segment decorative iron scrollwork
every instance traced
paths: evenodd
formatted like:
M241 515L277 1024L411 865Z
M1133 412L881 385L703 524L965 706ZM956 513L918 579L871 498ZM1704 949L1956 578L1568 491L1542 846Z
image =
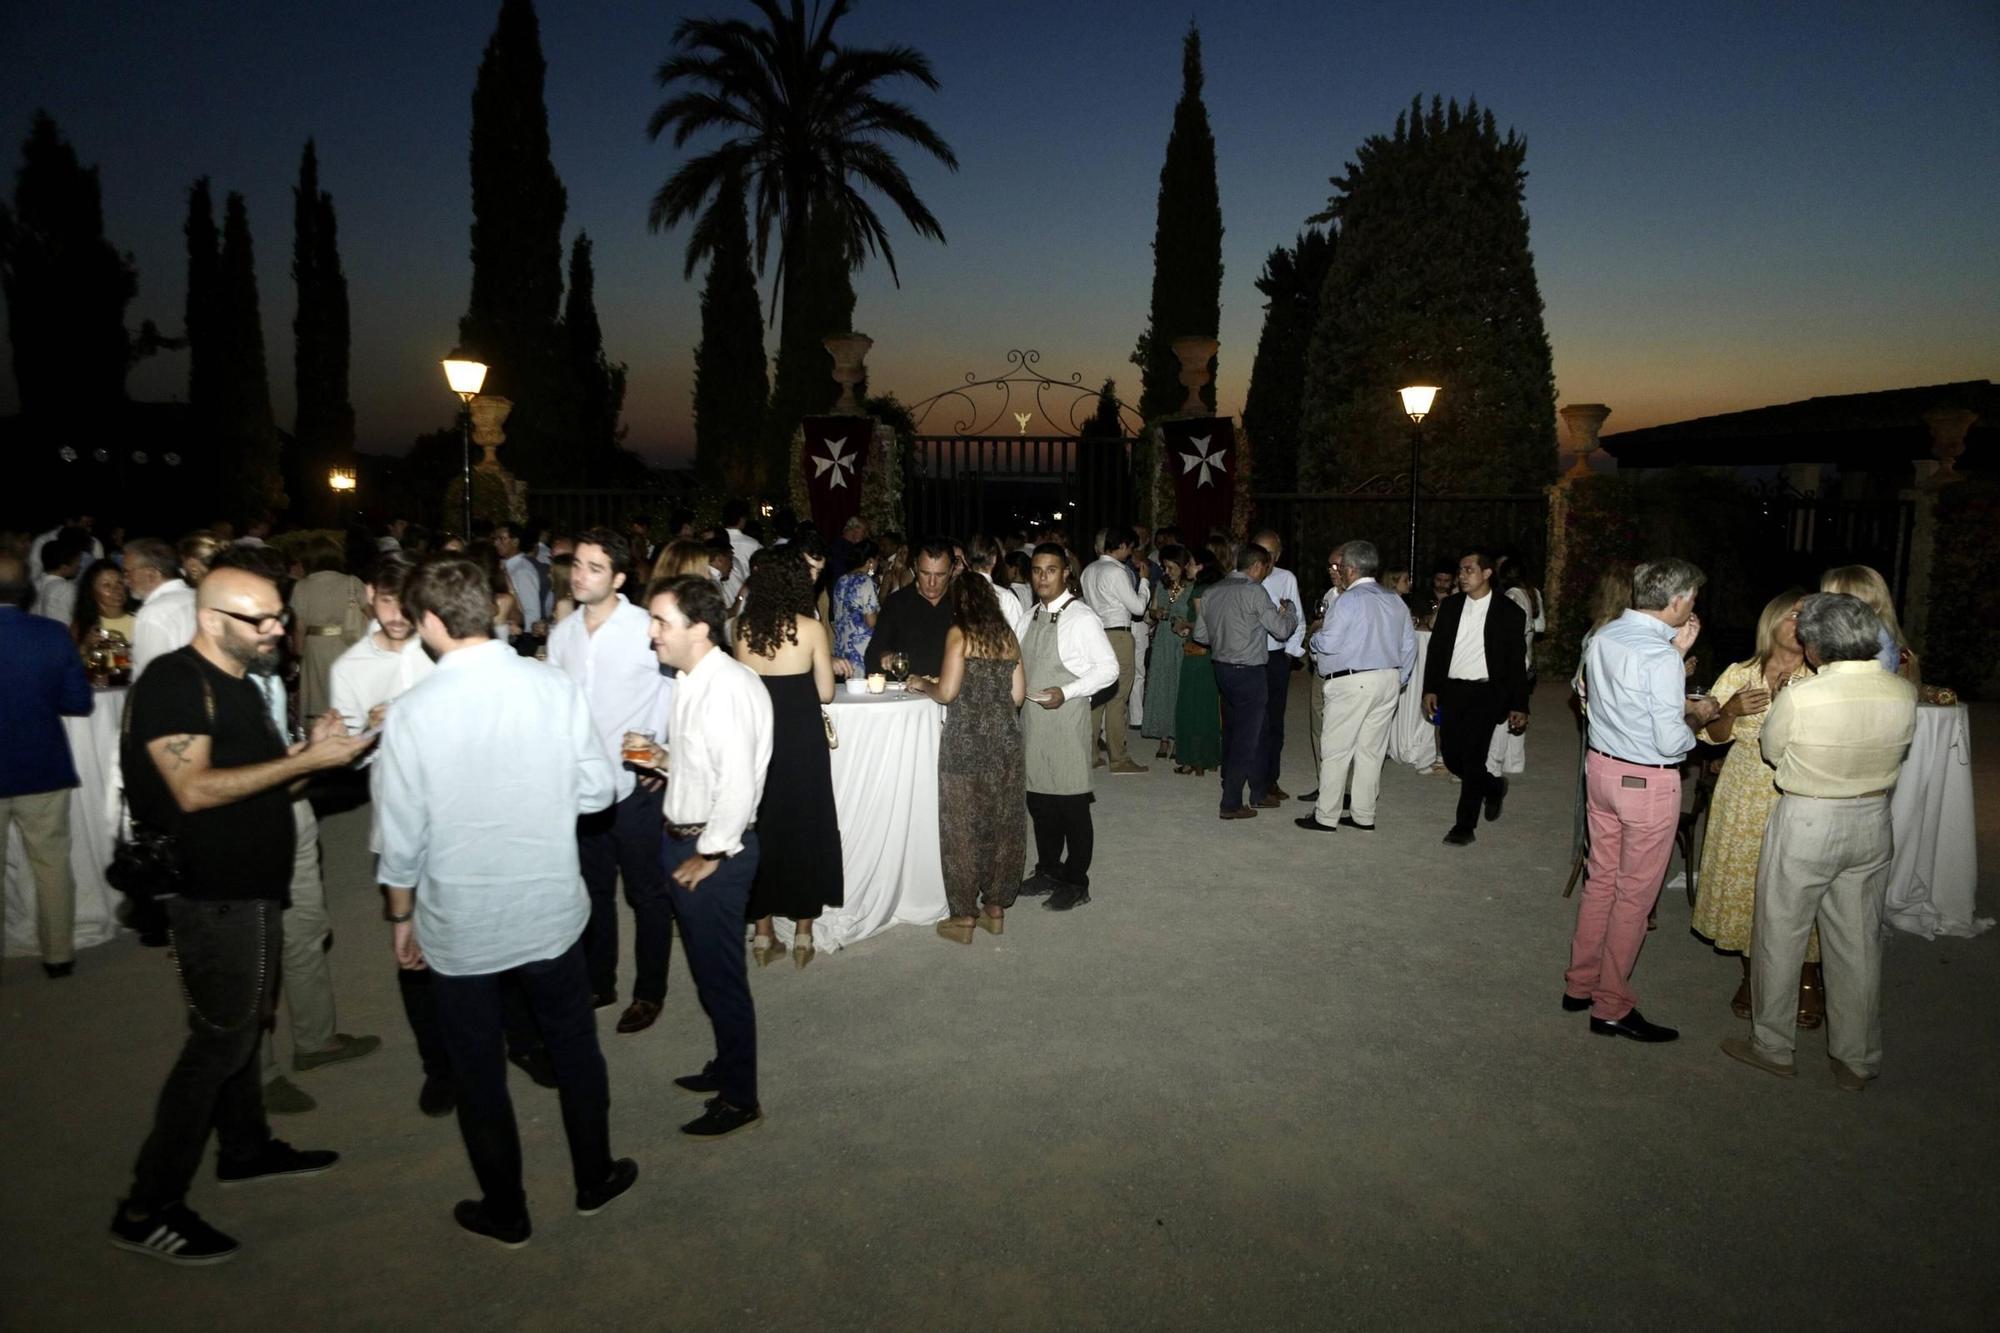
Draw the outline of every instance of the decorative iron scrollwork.
M1028 434L1025 423L1037 413L1061 434L1081 436L1085 422L1095 415L1106 395L1085 386L1080 370L1061 380L1049 377L1037 368L1042 355L1036 349L1012 349L1005 356L1010 368L1002 375L981 379L972 371L966 372L964 383L909 405L918 435L924 435L927 421L946 401L957 401L944 415L953 417L951 435L984 436L1008 433L994 428L1008 418L1020 424L1021 433ZM1126 436L1137 436L1143 429L1143 419L1127 403L1111 398ZM1066 407L1059 399L1052 404L1064 414L1059 418L1051 408L1051 395L1067 395ZM981 404L981 396L989 395L998 400L988 412ZM1024 419L1022 407L1033 407Z

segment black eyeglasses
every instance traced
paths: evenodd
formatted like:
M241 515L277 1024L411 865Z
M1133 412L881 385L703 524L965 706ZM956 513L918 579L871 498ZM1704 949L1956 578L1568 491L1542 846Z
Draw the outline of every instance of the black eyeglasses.
M274 623L281 629L289 627L291 620L291 611L287 609L259 616L242 614L216 608L210 608L220 614L244 624L261 633L266 625Z

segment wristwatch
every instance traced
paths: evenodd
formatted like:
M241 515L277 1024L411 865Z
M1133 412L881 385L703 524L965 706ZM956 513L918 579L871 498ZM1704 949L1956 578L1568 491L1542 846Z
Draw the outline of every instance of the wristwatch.
M731 853L723 851L715 851L699 853L703 858L712 862L721 862L729 859Z
M414 915L414 908L401 914L385 912L385 919L392 924L399 924L411 921Z

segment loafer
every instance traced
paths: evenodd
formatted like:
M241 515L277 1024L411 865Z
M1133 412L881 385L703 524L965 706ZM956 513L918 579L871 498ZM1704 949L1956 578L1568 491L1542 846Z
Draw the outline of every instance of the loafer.
M1258 816L1256 809L1248 806L1243 806L1233 810L1225 809L1220 812L1220 819L1227 820L1253 819Z
M1730 1037L1722 1040L1719 1045L1721 1052L1731 1058L1781 1078L1792 1079L1797 1075L1793 1062L1781 1062L1770 1058L1756 1048L1751 1039L1740 1037Z
M1587 1010L1591 1007L1592 1001L1589 997L1580 998L1571 996L1565 991L1561 998L1561 1007L1564 1012L1581 1012Z
M467 1231L491 1240L508 1249L517 1249L528 1244L533 1229L525 1213L517 1218L505 1218L490 1212L482 1201L462 1200L454 1207L453 1216L458 1225Z
M1634 1008L1618 1020L1605 1020L1593 1017L1589 1020L1591 1034L1627 1038L1646 1043L1662 1043L1677 1040L1678 1030L1650 1023Z
M1140 764L1129 759L1121 759L1110 764L1109 771L1111 775L1130 775L1143 774L1150 771L1149 766Z
M253 1157L237 1161L218 1157L217 1178L222 1185L232 1185L276 1177L317 1175L330 1169L339 1161L339 1153L328 1150L297 1150L281 1139L268 1139Z
M1828 1057L1836 1086L1843 1091L1858 1093L1865 1091L1874 1076L1863 1074L1853 1069L1834 1057Z
M1364 825L1358 823L1349 815L1343 814L1338 821L1339 827L1351 829L1358 831L1374 831L1377 825L1371 824Z
M282 1076L278 1076L263 1086L262 1095L266 1113L272 1115L287 1115L302 1114L315 1110L317 1106L317 1100Z
M1018 896L1027 897L1045 896L1054 892L1060 885L1060 881L1039 871L1023 879L1018 891Z
M1278 784L1273 782L1268 789L1269 796L1279 803L1290 798L1289 794Z
M652 1026L660 1014L662 1006L659 1002L636 998L627 1008L616 1023L616 1031L624 1035L643 1031Z
M317 1051L296 1051L293 1061L295 1072L306 1072L328 1065L362 1057L372 1053L380 1047L381 1039L376 1036L356 1036L336 1032L332 1045Z
M1464 846L1472 844L1477 837L1472 829L1453 826L1444 836L1442 840L1445 845Z
M1337 832L1337 827L1321 824L1314 815L1310 815L1294 819L1295 826L1312 831L1327 832Z
M1503 777L1498 780L1497 790L1491 791L1485 798L1483 804L1483 816L1489 822L1497 820L1501 816L1503 804L1509 788L1508 778Z
M703 1141L714 1141L754 1127L762 1122L761 1107L740 1108L717 1096L705 1103L705 1110L702 1116L680 1127L682 1133Z
M675 1078L672 1084L682 1091L705 1097L714 1097L720 1093L720 1083L713 1075L710 1068L705 1067L700 1073Z
M593 1216L600 1212L612 1201L630 1189L637 1179L638 1169L635 1160L628 1158L614 1160L608 1178L599 1186L589 1190L578 1191L576 1195L576 1211L583 1216Z
M1301 802L1315 803L1318 798L1318 789L1316 788L1311 791L1300 795L1296 799Z
M57 963L43 963L43 969L47 978L51 980L66 978L72 976L74 972L74 961L65 961Z
M453 1114L456 1106L456 1088L449 1075L426 1075L421 1089L418 1104L420 1112L427 1117L440 1118Z
M1087 904L1092 900L1087 888L1076 885L1064 885L1051 895L1043 905L1046 910L1062 912Z
M1253 803L1256 808L1263 809L1278 809L1286 798L1282 793L1273 790L1268 792L1266 796Z

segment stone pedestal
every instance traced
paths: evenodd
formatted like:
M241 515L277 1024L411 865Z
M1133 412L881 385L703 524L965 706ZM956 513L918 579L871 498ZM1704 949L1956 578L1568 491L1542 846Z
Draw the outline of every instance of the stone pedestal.
M1170 346L1181 364L1178 381L1189 391L1179 413L1185 416L1203 416L1209 413L1199 393L1209 382L1211 377L1209 365L1219 347L1219 340L1211 335L1175 337Z
M1590 472L1589 459L1599 446L1598 440L1600 429L1612 411L1607 405L1595 403L1565 405L1558 411L1561 447L1575 458L1565 477L1587 476Z
M841 395L828 415L845 416L859 416L864 414L855 388L866 379L865 358L874 341L865 334L850 332L829 336L822 341L834 361L833 378L841 387Z
M504 468L496 454L505 441L504 425L514 406L509 398L497 395L477 395L471 400L472 438L484 454L475 464L472 477L473 517L494 522L523 522L527 516L527 486ZM464 478L455 475L447 486L444 513L454 519L463 512Z
M481 394L473 397L470 406L473 428L473 442L483 450L483 456L476 464L480 469L501 470L496 451L505 441L504 424L513 407L511 400L503 396Z
M1964 452L1966 436L1970 428L1978 419L1977 413L1961 408L1937 407L1923 412L1923 419L1930 431L1932 439L1932 452L1940 464L1928 482L1933 487L1961 480L1963 476L1956 471L1956 460Z

